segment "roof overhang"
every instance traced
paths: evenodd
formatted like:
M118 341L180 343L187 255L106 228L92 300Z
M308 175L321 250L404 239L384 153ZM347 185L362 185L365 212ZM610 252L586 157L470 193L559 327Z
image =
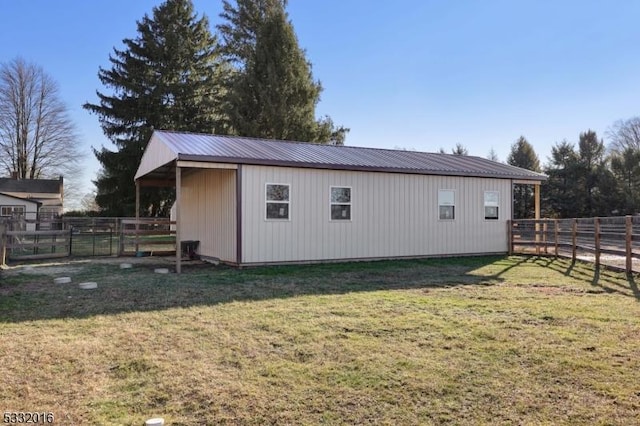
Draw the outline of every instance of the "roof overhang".
M17 201L35 204L39 206L41 206L43 203L39 201L27 198L23 198L11 195L11 194L0 192L0 195L6 197L17 200Z

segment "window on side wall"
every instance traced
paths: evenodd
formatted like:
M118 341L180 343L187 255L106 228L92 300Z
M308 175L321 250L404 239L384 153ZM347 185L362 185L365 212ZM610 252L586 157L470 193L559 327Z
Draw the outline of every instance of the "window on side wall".
M439 214L439 220L455 220L455 191L451 190L439 190L438 196Z
M499 220L499 191L484 191L484 216L485 220Z
M351 187L330 187L330 192L331 194L330 199L331 219L332 221L351 220Z
M266 220L289 220L290 216L290 184L266 184Z
M2 206L0 209L0 216L7 217L24 217L25 215L25 207L23 206Z

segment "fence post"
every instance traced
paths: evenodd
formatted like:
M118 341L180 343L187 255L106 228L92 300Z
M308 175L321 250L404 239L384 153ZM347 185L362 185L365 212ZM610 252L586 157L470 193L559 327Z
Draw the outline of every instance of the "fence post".
M601 218L598 217L594 218L594 228L595 250L595 262L596 268L600 268L600 249L601 251L600 242L600 219Z
M124 227L122 221L122 219L118 219L117 222L119 225L119 244L118 255L119 257L123 255L124 251Z
M554 219L554 246L555 256L557 259L558 255L559 235L558 223L559 223L558 219Z
M72 249L73 231L73 226L70 226L69 229L69 237L68 252L68 256L71 257L72 255Z
M2 265L6 265L6 247L7 243L6 230L6 226L2 224L0 224L0 266Z
M626 268L626 273L629 274L633 273L632 244L633 224L631 216L626 216L625 221L625 234Z
M508 246L508 254L509 256L513 255L513 224L511 220L507 220L507 224Z
M575 262L577 257L577 219L573 218L575 219L572 219L572 262L576 263Z

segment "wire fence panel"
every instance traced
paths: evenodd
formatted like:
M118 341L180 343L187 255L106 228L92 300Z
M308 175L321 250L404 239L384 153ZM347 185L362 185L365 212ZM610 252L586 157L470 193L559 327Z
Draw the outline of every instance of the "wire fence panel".
M20 218L0 218L0 245L1 263L5 258L14 261L33 259L74 256L79 257L154 254L175 252L175 232L169 219L157 218L142 218L136 223L136 218L65 217L58 219L43 221Z

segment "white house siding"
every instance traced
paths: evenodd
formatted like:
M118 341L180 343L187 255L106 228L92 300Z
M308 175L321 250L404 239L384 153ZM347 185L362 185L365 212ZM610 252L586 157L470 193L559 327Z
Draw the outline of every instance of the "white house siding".
M0 214L3 207L12 207L17 206L25 208L25 214L24 218L28 220L34 220L37 218L38 210L38 203L28 200L19 199L12 196L7 196L0 193ZM25 230L34 231L36 227L35 223L30 223L26 225Z
M285 262L346 259L489 253L507 251L507 221L511 216L511 181L507 179L435 176L372 172L344 171L244 165L242 176L242 263ZM265 220L265 183L290 184L290 221ZM352 221L330 221L330 186L348 186L352 188ZM455 190L455 221L438 220L438 192L441 188ZM500 191L499 220L484 220L484 191Z
M182 183L182 200L180 214L181 240L200 240L198 253L204 256L215 257L227 262L236 262L236 183L235 170L197 169L188 169L183 172Z

